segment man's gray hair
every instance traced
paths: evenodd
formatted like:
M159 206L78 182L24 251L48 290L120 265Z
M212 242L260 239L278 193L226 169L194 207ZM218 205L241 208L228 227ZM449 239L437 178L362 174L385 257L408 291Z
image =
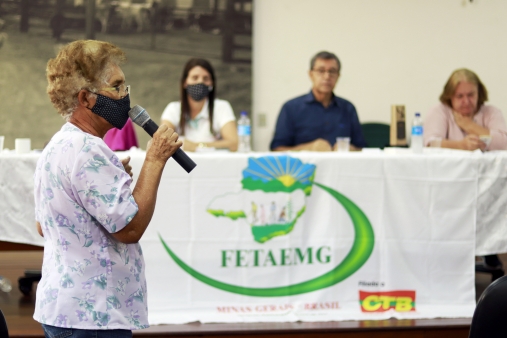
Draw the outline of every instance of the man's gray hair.
M310 70L312 70L314 66L317 59L321 59L328 60L332 59L336 61L338 66L338 72L342 71L341 70L341 64L338 58L335 54L326 51L322 51L318 53L311 59L310 68Z

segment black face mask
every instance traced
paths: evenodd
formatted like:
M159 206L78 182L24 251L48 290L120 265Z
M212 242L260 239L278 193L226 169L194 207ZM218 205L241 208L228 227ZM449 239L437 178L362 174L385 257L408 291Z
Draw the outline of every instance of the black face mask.
M128 113L130 110L130 96L128 95L122 98L117 100L98 94L97 95L97 99L95 104L91 110L94 113L102 117L117 129L122 129L125 125L129 117Z
M209 94L209 92L213 90L213 86L208 86L203 83L198 83L200 84L188 85L187 85L186 89L191 98L196 101L200 101L207 97Z

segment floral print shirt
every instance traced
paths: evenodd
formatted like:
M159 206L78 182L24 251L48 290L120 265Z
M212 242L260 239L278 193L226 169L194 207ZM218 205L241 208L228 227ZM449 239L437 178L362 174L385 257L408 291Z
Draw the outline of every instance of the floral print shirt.
M80 329L139 329L148 327L146 286L143 255L139 244L123 244L110 235L123 229L137 213L138 209L130 188L132 179L125 171L121 162L101 139L82 131L70 123L66 123L53 137L42 153L38 161L34 177L35 215L42 228L45 241L42 271L42 278L37 287L36 304L34 319L47 325Z

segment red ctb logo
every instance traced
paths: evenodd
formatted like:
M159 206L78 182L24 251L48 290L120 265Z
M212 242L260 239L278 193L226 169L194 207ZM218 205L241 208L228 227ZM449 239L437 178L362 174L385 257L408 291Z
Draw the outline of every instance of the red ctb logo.
M373 292L359 291L361 308L362 312L384 312L393 309L398 312L404 312L415 311L415 306L416 292L412 290L398 290L400 291L377 292Z

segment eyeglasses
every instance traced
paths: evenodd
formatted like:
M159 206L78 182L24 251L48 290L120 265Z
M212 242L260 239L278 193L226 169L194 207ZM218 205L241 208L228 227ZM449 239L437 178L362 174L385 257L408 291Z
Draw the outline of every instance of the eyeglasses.
M324 76L326 72L327 73L328 73L330 77L334 77L338 76L339 73L337 69L331 69L327 70L323 69L318 68L320 69L312 69L312 71L317 72L320 76Z
M110 87L100 88L99 91L114 91L121 96L125 96L129 94L130 92L130 85L121 84L121 85L113 87Z

